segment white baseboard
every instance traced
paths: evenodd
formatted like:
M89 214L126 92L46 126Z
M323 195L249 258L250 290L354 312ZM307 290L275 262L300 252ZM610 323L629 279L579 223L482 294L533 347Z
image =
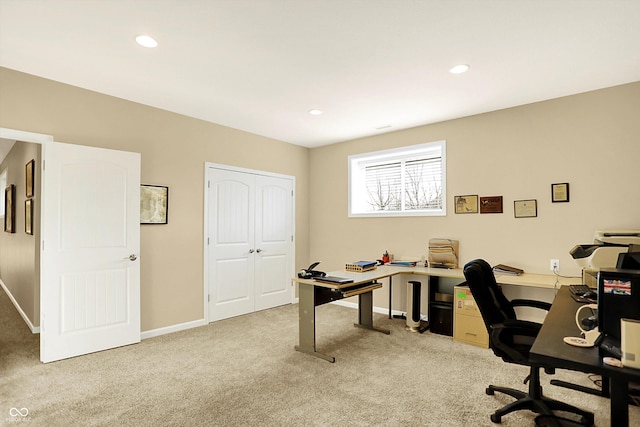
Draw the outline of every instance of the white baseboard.
M2 280L0 278L0 285L12 303L27 325L33 334L37 334L40 333L40 326L34 326L31 321L26 314L22 309Z
M204 319L200 319L195 321L187 322L180 324L173 325L166 327L141 332L141 339L145 339L163 335L193 328L207 325L207 323Z

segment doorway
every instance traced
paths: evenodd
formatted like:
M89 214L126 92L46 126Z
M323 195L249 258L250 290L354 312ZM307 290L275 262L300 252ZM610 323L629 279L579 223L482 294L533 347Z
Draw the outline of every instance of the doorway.
M293 299L294 243L295 177L208 163L205 167L205 312L210 322L291 303Z
M35 168L34 183L37 189L34 197L36 209L32 216L34 224L33 247L37 259L35 263L38 298L34 302L35 312L40 314L40 361L47 362L129 344L140 341L140 311L139 224L140 154L78 145L54 142L51 136L0 128L0 139L42 144L40 162L47 167ZM26 209L15 216L26 216Z

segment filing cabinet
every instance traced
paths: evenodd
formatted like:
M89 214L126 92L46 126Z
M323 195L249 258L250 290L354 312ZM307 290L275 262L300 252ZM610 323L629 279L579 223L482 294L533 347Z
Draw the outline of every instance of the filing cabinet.
M489 348L489 340L487 331L479 310L468 286L459 285L454 287L454 324L453 339L457 341L485 348Z

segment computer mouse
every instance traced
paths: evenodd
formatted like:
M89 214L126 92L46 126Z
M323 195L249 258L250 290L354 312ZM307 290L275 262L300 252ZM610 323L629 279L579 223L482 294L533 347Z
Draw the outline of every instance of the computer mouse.
M583 298L590 299L594 300L597 299L597 293L593 291L588 291L582 295Z

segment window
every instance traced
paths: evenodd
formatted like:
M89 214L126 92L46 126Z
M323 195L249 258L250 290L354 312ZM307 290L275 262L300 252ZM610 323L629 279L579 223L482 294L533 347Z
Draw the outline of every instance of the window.
M440 141L418 145L350 156L348 160L349 176L349 216L442 216L446 215L446 194L445 189L446 163L445 159L446 141Z

